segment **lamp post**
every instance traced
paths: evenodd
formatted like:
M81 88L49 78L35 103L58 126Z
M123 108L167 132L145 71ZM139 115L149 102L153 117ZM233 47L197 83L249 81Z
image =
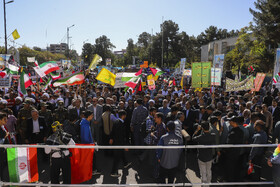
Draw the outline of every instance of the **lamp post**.
M4 14L4 25L5 39L5 54L7 54L7 38L6 23L6 4L7 4L14 2L14 0L9 1L6 3L5 0L3 0L3 4Z
M67 46L68 50L67 48L67 54L69 58L69 49L70 51L69 44L69 29L75 26L75 24L72 25L68 27L67 28Z

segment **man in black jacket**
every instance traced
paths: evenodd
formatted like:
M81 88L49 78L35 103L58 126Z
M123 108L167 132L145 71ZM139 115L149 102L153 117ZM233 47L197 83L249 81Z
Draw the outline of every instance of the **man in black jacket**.
M271 112L271 113L273 117L273 130L275 126L278 121L280 121L280 109L276 100L274 99L272 102L272 106L268 107L268 111Z
M198 115L197 111L193 110L192 107L191 103L188 101L187 101L185 106L185 110L183 110L183 112L185 115L185 120L183 124L183 128L192 136L194 132L194 126L193 128L194 123L198 122Z
M7 123L7 115L4 113L0 113L0 144L11 144L11 139L8 131L5 127L4 125ZM7 153L5 148L0 148L0 180L3 181L9 181L8 171L7 162Z
M126 113L124 110L120 110L118 113L119 115L119 119L116 120L113 125L113 128L110 134L110 139L109 144L112 145L120 145L118 146L126 145L128 144L126 136L126 128L124 122L124 121L126 117ZM131 164L131 161L129 164L125 156L125 151L129 151L127 149L123 150L124 149L114 149L114 158L113 165L111 173L112 178L113 177L119 177L120 175L117 171L120 160L122 160L124 164L124 168L128 168Z
M45 120L43 117L39 117L39 115L38 111L34 109L34 110L31 111L31 115L32 117L27 120L27 125L26 138L25 143L29 144L44 143L46 140L48 133L49 133L47 129Z
M224 151L226 151L226 177L228 182L236 182L240 181L240 175L241 169L239 161L240 159L241 152L241 148L228 148ZM240 120L240 117L234 116L229 119L230 125L233 128L229 131L227 139L227 144L243 144L244 133L238 124Z

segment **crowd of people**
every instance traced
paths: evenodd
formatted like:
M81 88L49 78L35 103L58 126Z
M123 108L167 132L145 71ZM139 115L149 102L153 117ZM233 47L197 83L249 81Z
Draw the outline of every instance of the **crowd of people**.
M164 83L162 78L156 82L156 88L150 91L146 85L140 92L132 89L115 89L111 86L98 83L93 76L87 76L85 81L82 85L66 86L55 88L50 88L45 92L38 91L36 86L28 87L26 96L19 96L16 83L9 88L0 89L0 123L1 127L0 136L0 144L29 144L46 143L48 138L52 135L52 124L57 121L62 124L63 131L71 136L73 142L85 144L110 145L182 145L186 143L193 145L245 144L255 144L280 143L280 92L274 85L266 84L258 92L241 91L228 93L221 87L216 87L214 91L207 89L196 91L188 85L182 89L178 80L177 85ZM254 165L254 174L250 176L249 180L260 181L262 162L266 149L261 147L252 148L200 149L196 150L198 163L202 182L209 183L212 179L212 167L214 160L216 167L223 164L221 176L224 180L231 182L243 181L247 176L248 163ZM154 150L149 149L145 150L133 150L140 163L147 159L154 169L152 175L157 181L164 182L166 177L171 184L174 180L176 171L184 152L180 149L162 149ZM105 155L113 155L113 165L111 173L111 177L119 177L117 170L119 162L122 160L126 169L131 163L126 156L126 150L104 150ZM96 158L93 158L93 175L102 173L102 168L96 168ZM5 180L4 166L6 168L5 160L1 159L1 179ZM1 149L1 158L5 157L5 150ZM279 176L274 176L275 182L279 181Z

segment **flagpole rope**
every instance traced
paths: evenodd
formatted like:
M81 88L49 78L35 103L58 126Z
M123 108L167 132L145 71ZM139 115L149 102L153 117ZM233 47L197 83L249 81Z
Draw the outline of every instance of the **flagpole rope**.
M0 148L26 148L30 147L37 148L78 148L87 149L91 148L98 149L184 149L182 148L191 149L195 149L200 148L198 149L211 148L241 148L260 147L276 147L279 145L277 144L231 144L211 145L189 145L183 146L185 145L175 146L110 146L90 145L84 145L86 146L80 145L48 145L38 144L34 145L22 144L8 144L10 145L4 144L0 144Z
M145 183L143 184L67 184L67 186L84 187L89 186L112 187L118 187L137 186L150 186L148 187L155 186L183 186L183 183L170 184L154 183ZM225 182L221 183L184 183L184 186L204 185L215 186L219 186L238 185L271 185L274 183L272 182L226 182L228 183ZM66 184L54 184L34 183L18 183L2 182L0 185L9 186L51 186L49 185L54 186L60 187L61 186L66 186Z

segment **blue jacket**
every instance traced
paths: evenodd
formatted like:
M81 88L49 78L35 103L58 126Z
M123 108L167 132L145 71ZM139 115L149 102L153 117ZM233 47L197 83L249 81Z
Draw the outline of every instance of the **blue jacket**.
M80 126L80 133L81 143L84 144L93 144L94 142L92 135L90 126L90 122L88 121L84 118L83 118L80 124L81 128Z

